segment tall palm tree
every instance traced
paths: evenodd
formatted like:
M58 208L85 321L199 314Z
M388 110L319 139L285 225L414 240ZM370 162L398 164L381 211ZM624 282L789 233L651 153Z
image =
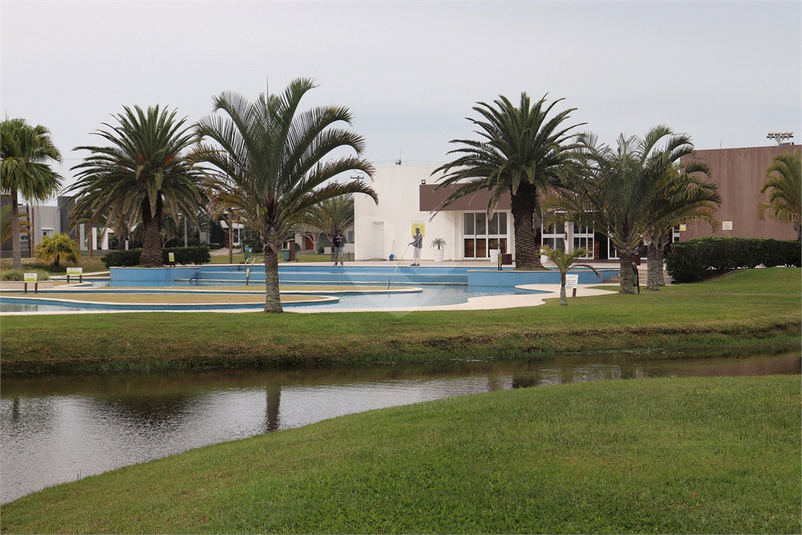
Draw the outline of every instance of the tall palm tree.
M40 125L33 126L28 124L24 118L5 119L0 125L0 152L2 156L0 167L0 189L11 196L12 265L15 270L21 269L20 227L19 216L19 195L30 200L45 200L60 188L62 177L51 168L51 162L62 162L60 151L53 145L48 128Z
M325 200L311 209L305 218L306 225L325 233L328 238L329 243L333 243L334 236L339 232L344 232L346 228L353 224L355 216L353 195L349 194ZM335 252L332 247L332 260L333 262Z
M96 218L112 216L111 224L120 223L126 216L143 224L143 248L139 263L148 266L163 266L161 230L165 214L195 214L205 200L198 184L202 175L183 154L195 141L190 127L184 127L185 119L176 120L176 112L149 106L146 112L136 105L134 108L124 107L124 113L115 116L120 125L114 126L104 123L109 129L96 132L112 146L81 146L74 149L91 151L84 162L73 167L79 180L67 190L77 192L73 209L76 214L93 214L89 223L94 223Z
M515 107L506 97L501 96L490 105L480 101L473 109L482 119L467 118L478 128L476 132L483 140L454 139L450 143L459 143L464 146L448 152L460 156L431 173L445 172L440 187L457 184L458 188L439 207L443 208L457 199L484 190L490 190L487 212L490 217L504 193L510 192L514 232L516 269L543 269L540 259L539 248L535 242L535 224L539 207L539 197L558 182L560 168L570 161L569 154L572 147L570 130L579 125L563 126L575 107L548 117L554 107L562 98L547 106L545 96L533 104L525 91L521 95L519 107Z
M341 122L350 125L353 117L347 108L331 106L313 108L302 112L298 110L302 97L315 86L311 79L302 78L292 81L281 95L261 95L254 103L237 94L228 92L214 98L215 110L223 113L207 116L198 123L197 130L202 141L193 153L193 159L211 164L216 170L210 178L220 202L238 211L244 224L258 233L264 246L266 291L264 312L282 312L279 292L278 255L292 228L303 223L303 218L310 208L328 199L351 193L364 193L377 201L378 197L374 190L361 180L351 179L344 182L332 180L342 173L360 171L371 177L374 171L373 165L360 157L364 147L364 139L355 133L335 126ZM331 157L332 151L353 150L356 154L352 156Z
M12 230L11 205L0 207L0 243L3 243L7 240L11 239L12 235ZM27 221L27 212L18 212L19 220L20 233L30 235L29 225Z
M670 239L673 227L690 222L708 222L715 230L716 222L715 214L721 202L717 184L704 179L710 175L710 169L706 162L695 160L688 160L668 168L658 183L649 201L650 210L643 228L643 235L647 244L647 290L657 291L664 284L663 271L663 252Z
M599 143L595 134L583 134L579 136L579 147L576 153L578 173L569 173L564 176L565 187L543 205L557 213L557 217L591 228L606 235L618 251L620 259L620 293L634 294L633 259L643 239L644 228L651 214L650 202L667 170L684 156L692 154L693 146L689 137L683 134L675 135L668 126L660 125L649 131L644 138L618 136L616 149Z
M802 240L802 159L798 150L794 150L793 154L786 150L782 155L776 156L766 173L767 179L761 188L761 193L765 193L770 190L769 195L769 201L758 206L760 219L763 219L768 211L768 216L779 221L792 224L798 235L798 240Z

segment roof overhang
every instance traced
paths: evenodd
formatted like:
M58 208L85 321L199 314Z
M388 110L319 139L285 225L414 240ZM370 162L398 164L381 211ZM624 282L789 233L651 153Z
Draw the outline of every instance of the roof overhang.
M461 186L459 184L445 185L444 186L420 184L419 196L420 210L426 212L430 212L437 209L443 201L457 189ZM440 211L486 211L490 193L488 190L483 190L476 193L459 198L449 205ZM510 197L508 192L501 197L496 207L496 210L509 210L511 206Z

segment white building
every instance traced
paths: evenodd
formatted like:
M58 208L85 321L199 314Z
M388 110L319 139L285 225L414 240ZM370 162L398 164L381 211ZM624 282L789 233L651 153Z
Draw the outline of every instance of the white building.
M425 239L421 257L423 261L434 261L436 248L432 246L432 240L439 238L445 241L443 252L444 261L486 259L496 261L494 250L499 250L502 254L514 251L513 232L508 196L500 202L492 219L488 222L486 215L488 197L486 193L464 198L437 213L433 211L450 192L451 188L436 189L441 174L431 175L438 165L395 165L378 167L371 185L379 195L378 205L369 197L355 194L355 256L357 260L388 260L392 253L395 259L412 259L411 243L416 227L420 227Z
M412 259L412 252L408 247L416 226L420 226L424 237L422 261L435 261L435 250L431 245L432 239L439 238L445 240L444 261L486 260L496 264L495 249L501 254L511 254L514 262L514 233L509 194L502 197L490 222L486 216L489 193L485 191L458 200L438 213L433 212L455 188L449 187L438 188L440 174L431 175L439 165L395 165L378 167L371 186L378 192L379 200L378 206L367 196L355 194L355 255L357 260L389 259L391 253L396 258ZM601 260L617 258L617 252L605 235L566 222L536 229L536 242L555 248L571 250L584 247L589 253L582 258Z

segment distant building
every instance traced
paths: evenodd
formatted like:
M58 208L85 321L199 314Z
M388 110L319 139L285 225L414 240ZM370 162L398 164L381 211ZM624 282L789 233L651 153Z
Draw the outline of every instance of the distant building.
M445 240L444 260L494 260L494 251L514 254L514 235L509 196L502 197L491 221L486 216L488 193L482 192L461 199L439 212L433 212L454 188L437 188L439 175L432 176L432 172L440 165L430 165L398 165L377 167L372 186L378 192L379 204L365 195L355 195L355 255L357 260L388 259L392 253L395 259L411 259L411 251L407 248L418 225L424 235L423 261L434 261L434 251L430 243L435 237ZM709 162L712 180L719 185L722 203L717 215L719 222L715 230L707 223L691 224L674 230L673 241L686 240L705 235L785 239L796 239L793 227L770 219L760 220L757 205L767 200L759 191L766 178L766 171L775 156L800 147L792 145L748 148L698 150L695 157ZM585 258L596 260L616 260L617 252L604 234L566 222L536 229L536 238L540 244L571 250L582 247L589 251Z
M748 238L796 239L797 235L791 224L784 224L769 218L762 220L758 217L758 205L767 201L767 195L759 192L766 179L766 171L775 157L787 151L801 150L799 145L776 145L761 147L701 150L696 151L695 157L708 162L711 172L711 180L719 185L722 203L717 213L718 225L714 232L708 223L688 225L686 230L680 233L682 241L707 235Z

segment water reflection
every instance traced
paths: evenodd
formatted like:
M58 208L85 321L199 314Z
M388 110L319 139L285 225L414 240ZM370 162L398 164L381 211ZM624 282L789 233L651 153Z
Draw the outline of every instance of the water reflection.
M635 356L578 356L526 362L451 362L426 365L317 370L273 371L244 371L185 374L123 375L80 377L4 378L0 402L2 495L0 499L4 503L44 487L206 445L304 425L345 414L481 392L582 381L664 376L800 374L800 355L735 359L692 359L652 361Z

